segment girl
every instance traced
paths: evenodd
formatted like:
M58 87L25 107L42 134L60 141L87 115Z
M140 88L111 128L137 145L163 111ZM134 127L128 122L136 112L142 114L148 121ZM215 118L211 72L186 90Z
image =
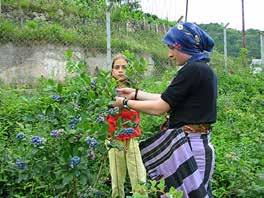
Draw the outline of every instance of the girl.
M110 148L109 153L110 170L112 185L112 198L121 197L121 198L125 197L124 186L126 175L127 169L129 174L130 182L132 187L132 191L135 193L138 182L146 182L146 173L141 157L137 139L141 134L141 130L139 126L140 119L139 114L137 111L124 108L120 108L120 112L114 116L110 115L107 118L108 123L109 139L115 138L118 142L124 146L124 150L119 150L116 148ZM128 61L124 55L119 54L114 57L112 64L112 76L117 80L118 84L118 88L123 88L129 86L129 82L126 75L126 68L128 64ZM121 128L126 129L126 132L118 134L116 134L119 129L120 132L120 128L118 128L118 120L122 120ZM134 123L136 127L130 128L123 123L127 121L130 121Z

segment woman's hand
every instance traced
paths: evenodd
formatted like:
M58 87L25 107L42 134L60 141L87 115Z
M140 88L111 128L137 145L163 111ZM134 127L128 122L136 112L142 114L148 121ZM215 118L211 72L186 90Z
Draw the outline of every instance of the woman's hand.
M130 100L135 98L135 89L131 88L120 88L116 89L118 96L124 97L128 99L130 99Z
M115 101L116 100L112 105L116 107L123 108L123 100L126 98L122 97L117 97L119 96L115 97Z

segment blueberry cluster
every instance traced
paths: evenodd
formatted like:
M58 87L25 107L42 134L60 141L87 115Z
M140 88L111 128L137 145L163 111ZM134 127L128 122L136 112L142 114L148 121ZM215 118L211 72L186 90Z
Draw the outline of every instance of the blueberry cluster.
M92 89L95 89L96 87L96 80L91 80L91 81L90 85Z
M78 119L80 118L75 117L71 119L69 123L70 130L71 129L75 129L80 120Z
M123 133L128 134L132 134L134 132L134 128L124 128L123 131Z
M19 132L16 136L16 139L20 141L24 139L25 138L25 134L23 132Z
M105 120L105 118L101 115L100 115L96 118L96 122L100 124L102 124Z
M32 144L36 145L34 146L39 146L43 144L43 138L39 136L33 136L31 140Z
M58 95L53 95L52 98L54 101L58 102L62 101L62 97Z
M27 164L21 160L19 159L16 160L16 165L18 169L23 170L25 170L27 168Z
M53 138L58 138L60 135L60 130L57 130L55 129L51 131L50 134Z
M76 156L75 156L71 158L69 163L71 168L73 168L77 166L80 162L80 157Z
M87 146L88 144L90 148L95 148L96 147L98 143L96 139L92 137L88 136L86 139Z
M124 135L130 135L134 132L134 128L130 128L132 127L128 128L124 128L120 130L118 130L115 134L115 136Z
M119 113L119 108L117 107L112 107L114 108L110 108L108 111L108 114L112 116L113 116Z

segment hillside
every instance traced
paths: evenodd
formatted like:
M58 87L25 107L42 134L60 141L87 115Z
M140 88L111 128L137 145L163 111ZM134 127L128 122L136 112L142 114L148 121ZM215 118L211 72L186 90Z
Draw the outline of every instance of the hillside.
M91 49L95 49L98 51L106 51L105 14L106 7L101 0L96 3L91 3L94 1L86 1L88 4L81 4L76 1L50 1L46 0L38 1L21 1L20 5L17 1L6 0L2 2L2 15L0 19L1 24L0 31L1 43L13 42L19 44L29 44L33 42L47 42L55 44L71 45L76 45ZM128 49L135 52L148 52L158 59L166 59L166 47L160 42L162 33L158 34L152 29L157 28L149 25L150 21L154 19L146 17L145 26L136 26L132 24L129 28L127 22L139 17L138 21L142 18L136 14L139 12L133 12L131 7L124 5L116 5L112 10L111 39L113 52Z
M242 46L242 32L235 29L229 28L227 30L227 47L228 55L235 57L239 56L240 50ZM260 58L260 37L259 30L253 29L248 29L246 32L246 45L248 50L248 54L250 58ZM214 23L210 23L212 24L200 24L200 26L204 28L214 39L216 44L216 48L219 52L224 53L224 45L223 38L224 40L223 30L223 26L220 24Z
M78 0L64 0L60 1L50 0L25 0L21 1L9 0L2 0L2 13L0 21L1 25L0 31L1 43L12 41L16 43L38 41L44 41L56 43L80 45L92 48L97 48L104 51L106 45L105 26L105 16L106 8L105 1L101 0L95 1L88 0L84 1ZM166 29L176 23L159 19L157 16L144 13L140 10L139 4L133 1L132 3L121 3L121 1L115 1L111 11L112 31L112 47L117 51L125 49L129 49L133 51L144 51L149 52L159 59L166 58L166 49L160 41ZM242 45L241 37L242 33L234 29L227 29L227 41L228 55L235 57L239 56L240 49ZM258 30L251 29L246 32L248 54L250 58L260 58L260 39ZM216 44L216 50L223 54L223 25L213 23L211 24L201 24L202 27L207 30L214 39Z

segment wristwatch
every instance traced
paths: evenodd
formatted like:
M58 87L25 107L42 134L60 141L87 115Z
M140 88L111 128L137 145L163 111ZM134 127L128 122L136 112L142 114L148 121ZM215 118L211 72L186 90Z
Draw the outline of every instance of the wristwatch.
M128 103L128 99L124 98L123 101L123 107L129 109Z

